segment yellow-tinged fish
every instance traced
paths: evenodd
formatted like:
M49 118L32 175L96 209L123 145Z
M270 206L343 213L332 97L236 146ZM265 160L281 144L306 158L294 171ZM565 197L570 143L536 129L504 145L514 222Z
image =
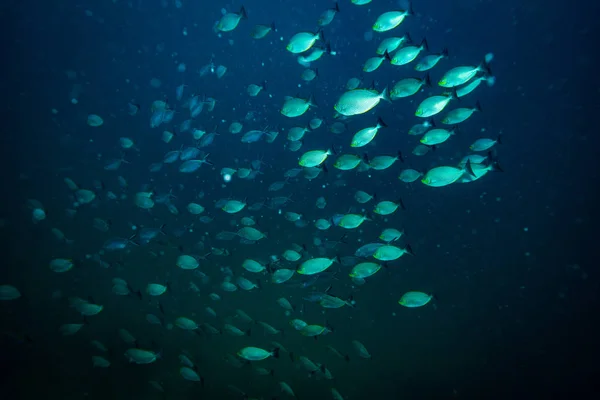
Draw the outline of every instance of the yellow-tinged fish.
M323 54L335 54L331 49L331 48L328 42L324 47L318 46L320 47L315 47L306 55L302 55L298 56L298 63L306 67L308 67L311 62L316 61L321 58Z
M415 60L418 55L424 50L427 51L428 49L428 45L426 39L423 39L419 45L420 46L407 46L399 49L391 58L390 63L393 65L399 66L407 64Z
M286 47L286 49L292 53L297 54L302 53L308 50L315 44L317 40L323 40L323 35L321 29L317 33L305 32L301 32L294 35L290 40Z
M329 155L333 154L331 150L314 150L304 153L301 157L299 161L300 166L308 168L313 167L317 167L325 161Z
M286 96L280 113L287 117L292 118L300 116L304 114L311 107L316 105L312 96L311 95L308 99L304 99L296 97Z
M334 167L341 170L350 170L355 168L359 165L362 160L360 156L348 154L345 154L338 157L334 164Z
M474 107L468 108L459 108L449 111L442 120L442 123L445 124L452 125L460 123L471 117L474 112L481 112L481 107L478 101Z
M501 138L501 134L499 134L495 140L493 139L484 138L478 139L470 146L470 150L477 152L489 150L492 147L497 144L502 144Z
M401 198L397 202L387 201L382 201L376 204L374 208L373 212L380 215L388 215L393 213L399 208L406 209Z
M389 155L376 156L370 159L365 155L368 164L370 168L377 170L384 170L392 166L395 162L399 160L404 163L403 157L401 151L398 151L397 156L387 156Z
M362 224L366 220L371 220L366 215L352 214L346 214L338 221L337 225L343 228L348 229L352 229L356 228Z
M435 187L443 187L458 181L461 178L467 174L475 177L470 161L467 161L464 167L460 168L449 166L441 166L430 169L421 180L422 183L428 186Z
M483 75L476 78L471 81L467 84L456 89L457 97L463 97L474 91L481 83L482 81L486 81L488 88L494 85L496 80L495 76Z
M395 84L392 88L390 92L390 96L391 100L397 100L395 99L411 96L415 94L424 86L431 86L429 75L427 75L423 78L406 78L402 79Z
M378 118L376 126L372 127L368 127L360 130L353 136L351 143L351 147L362 147L366 145L372 141L376 135L379 129L383 127L387 127L387 124L380 118Z
M366 72L372 72L376 70L380 67L384 60L392 61L391 60L389 53L387 51L382 55L369 58L365 63L363 67L363 71Z
M439 128L432 129L428 131L420 138L420 142L426 145L430 146L434 146L440 144L444 142L450 138L450 136L454 135L458 132L458 128L455 127L450 130L443 129Z
M363 262L354 266L351 271L349 275L352 278L359 278L363 279L369 277L373 275L380 270L382 266L379 264L371 262Z
M375 32L385 32L393 29L400 25L404 20L406 16L413 15L412 4L409 4L409 10L398 10L394 11L386 12L380 15L376 20L372 28Z
M404 249L391 245L385 245L378 248L373 255L373 257L381 261L392 261L397 259L401 257L405 254L414 255L414 254L410 245L406 245Z
M330 24L333 20L336 14L340 11L339 6L337 1L334 8L331 8L324 11L319 18L317 22L320 27L325 26Z
M341 262L337 256L330 259L321 257L309 259L305 261L297 268L296 273L304 275L312 275L317 274L324 271L330 267L334 262Z
M454 92L441 95L432 96L422 101L418 107L415 113L416 117L427 118L437 114L443 110L447 105L450 101L456 99L456 92L452 91Z
M262 24L255 25L250 34L252 38L257 39L261 39L263 38L272 31L277 31L277 30L274 23L270 24L272 25L260 25Z
M345 92L340 98L335 105L334 108L339 114L346 116L356 115L366 113L375 107L382 99L389 102L390 102L387 86L380 94L376 90L368 89L356 89Z
M399 304L405 307L410 308L414 308L423 306L430 302L433 296L422 292L412 291L404 294L399 301Z
M376 50L376 54L382 55L386 52L391 53L398 49L402 44L406 42L410 43L412 40L408 32L404 36L400 37L392 37L384 39L379 45Z
M264 81L261 85L253 84L249 84L247 88L247 92L249 96L254 97L256 97L260 92L266 88L266 81Z
M475 181L482 177L491 171L496 171L503 172L502 168L499 164L497 160L496 161L491 153L486 157L476 154L471 154L464 157L460 162L458 166L460 168L464 168L467 162L470 162L473 173L473 175L467 174L463 175L457 182L462 183L466 183Z
M238 25L241 19L247 19L247 14L245 9L243 5L238 13L228 13L224 14L218 22L216 26L216 30L222 32L228 32L234 30Z
M445 58L448 58L448 50L444 49L440 54L431 54L426 56L421 59L417 65L415 65L415 70L423 72L423 71L427 71L431 69L436 66L438 62Z
M485 72L486 75L492 75L488 64L493 60L494 55L490 53L485 56L484 62L477 66L461 66L453 68L445 73L438 83L442 87L450 88L464 84L471 80L478 72Z
M268 351L260 348L254 347L246 347L238 351L237 355L240 357L249 361L258 361L263 360L267 358L272 357L279 358L279 350L280 349L276 348L272 351Z

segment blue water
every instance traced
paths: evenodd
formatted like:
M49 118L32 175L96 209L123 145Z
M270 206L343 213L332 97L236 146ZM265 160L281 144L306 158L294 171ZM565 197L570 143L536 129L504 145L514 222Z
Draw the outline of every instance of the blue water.
M2 387L7 399L241 398L227 388L233 384L254 398L286 398L276 383L285 380L301 399L330 398L333 386L347 399L518 398L571 398L594 389L597 340L598 263L594 254L599 180L595 118L600 109L595 57L598 5L538 2L414 1L415 14L392 33L409 32L416 42L425 36L433 53L447 47L451 56L430 72L434 83L450 66L478 64L486 53L495 53L492 70L498 81L492 88L483 85L459 104L469 107L479 100L483 110L461 126L461 133L421 159L410 154L417 140L405 133L416 121L414 110L425 94L379 106L372 112L350 119L348 132L335 136L325 126L333 121L333 107L349 78L360 76L361 67L385 34L364 39L378 14L407 4L382 0L360 7L341 0L341 11L323 33L336 54L315 62L320 77L308 84L299 79L303 69L284 46L295 32L314 29L319 14L334 2L246 0L247 17L235 31L217 36L211 28L223 9L236 12L242 3L181 0L184 8L162 7L160 1L48 2L26 0L1 6L0 26L5 27L2 76L2 136L3 195L0 201L0 239L3 247L0 282L18 287L23 297L1 303ZM331 285L336 297L353 296L357 307L326 311L308 302L301 318L334 327L334 332L315 340L294 333L276 299L285 296L299 306L307 288L271 285L264 276L262 291L226 293L219 289L220 267L229 266L237 273L244 258L268 258L295 243L304 244L315 254L315 227L297 228L272 209L245 213L254 216L270 239L252 246L212 238L240 220L213 207L223 197L247 198L250 205L274 194L266 191L307 150L340 145L347 153L352 132L375 123L378 116L389 124L364 151L372 155L403 153L407 162L384 171L338 172L328 160L329 173L313 181L295 180L275 195L292 195L293 203L282 208L314 219L364 208L351 198L358 188L392 201L401 196L408 209L348 232L348 244L340 244L326 256L350 255L390 225L404 227L415 257L406 256L360 286L354 286L340 266L338 279L319 281L310 290L322 291ZM251 339L220 335L203 337L147 324L145 313L160 314L156 299L119 298L110 291L112 277L125 278L136 291L150 282L169 282L173 293L160 299L168 322L181 314L220 327L241 307L253 317L285 330L284 336L268 337L255 325ZM187 97L193 92L217 99L214 113L204 111L193 126L210 131L217 125L220 134L206 151L216 167L202 166L199 174L180 174L175 163L152 175L147 169L168 151L192 144L189 133L181 133L168 145L159 139L163 129L176 130L189 113L175 99L175 88L185 82ZM473 183L437 188L399 182L396 174L404 167L426 170L437 165L456 165L476 137L504 135L497 152L504 172L492 173ZM247 345L269 346L275 339L295 353L326 364L336 378L333 382L311 376L286 354L260 365L275 370L275 376L258 376L249 365L236 370L222 358ZM168 234L155 243L105 255L108 270L87 259L110 237L130 237L132 225L158 228L164 223ZM72 296L91 297L106 309L74 336L60 336L59 325L82 321L66 300ZM163 350L164 358L151 365L132 365L122 356L127 347L118 336L118 328L127 328L147 347ZM189 272L176 269L174 261L181 250L203 256L212 247L228 248L233 255L201 261L202 270L212 279L206 286ZM243 130L280 127L276 142L244 145L226 129L233 120L242 121L249 111L257 116ZM164 194L172 190L181 215L174 216L161 204L149 213L134 206L133 194L148 187ZM317 116L325 119L324 128L308 134L298 154L283 149L287 130ZM88 189L100 180L99 199L68 218L73 199L63 180L66 176ZM319 106L294 122L279 114L284 95L307 97L312 94ZM221 167L246 167L260 157L267 163L256 181L235 180L225 185L219 174ZM367 87L372 79L379 90L404 76L421 76L408 68L385 66L364 76ZM178 110L173 124L150 129L150 102L166 99ZM177 355L189 351L206 382L204 389L180 377ZM434 293L436 301L420 309L403 309L396 301L408 289ZM133 138L139 151L126 152L126 163L117 172L103 170L108 160L121 158L118 137ZM92 338L110 348L108 369L91 368ZM209 225L194 221L184 207L192 200L202 204L214 219ZM75 259L79 266L63 275L49 271L48 262L56 256ZM278 31L257 42L248 35L254 24L275 22ZM229 69L223 79L196 73L211 60ZM42 201L48 218L33 225L27 199ZM266 81L269 89L255 98L247 96L246 85ZM373 359L360 359L351 346L356 338L368 347ZM109 234L92 228L95 217L112 221ZM328 344L351 356L349 364L325 352ZM104 117L104 125L94 129L85 124L90 112ZM58 227L75 244L58 243L49 229ZM318 237L337 241L344 232L334 227ZM127 103L134 99L141 107L137 116L127 115ZM149 386L148 379L164 382L164 395ZM77 104L70 103L73 85L82 87ZM327 198L325 213L314 208L318 196ZM128 196L125 200L108 201L107 191ZM187 290L191 279L202 289L199 296ZM208 304L219 313L214 321L203 310ZM224 299L214 304L206 295L217 291ZM119 188L118 175L127 178L129 188ZM151 87L153 77L161 80L160 88ZM186 63L186 72L177 72L178 63Z

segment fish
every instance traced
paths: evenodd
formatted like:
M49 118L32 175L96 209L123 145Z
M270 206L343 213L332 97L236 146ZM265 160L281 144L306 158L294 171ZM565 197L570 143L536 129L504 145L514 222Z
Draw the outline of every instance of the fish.
M268 351L261 348L255 347L247 347L240 349L237 353L238 356L249 361L260 361L270 357L279 358L279 350L280 349L276 348L271 351Z
M323 40L323 34L321 30L320 30L315 33L307 32L300 32L293 35L290 39L286 47L288 51L294 54L302 53L308 50L319 40Z
M390 103L390 99L388 95L388 89L384 87L384 90L380 93L374 90L368 89L356 89L345 92L338 100L334 106L335 110L342 115L347 116L359 115L369 111L379 104L380 100L384 100Z
M247 14L243 5L238 13L225 13L220 19L217 23L215 29L220 32L229 32L234 30L242 19L247 19Z
M434 296L422 292L412 291L404 293L398 302L401 305L408 308L414 308L421 307L429 303Z
M409 3L409 8L406 10L398 10L386 12L378 16L375 22L372 27L373 30L377 32L386 32L393 29L397 27L404 21L406 17L414 14L412 10L412 3Z

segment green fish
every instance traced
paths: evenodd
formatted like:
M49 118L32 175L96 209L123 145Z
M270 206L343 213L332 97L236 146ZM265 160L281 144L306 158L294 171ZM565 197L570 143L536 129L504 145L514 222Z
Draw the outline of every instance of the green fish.
M263 360L270 357L279 358L279 350L280 349L276 348L272 351L268 351L257 347L246 347L237 352L238 356L249 361L258 361Z
M450 101L456 99L456 91L448 94L438 95L432 96L422 101L418 107L415 113L416 117L426 118L430 117L439 113L445 108Z
M353 136L351 143L351 147L362 147L366 145L372 141L378 132L379 129L383 127L387 127L387 124L380 118L378 118L376 126L372 127L368 127L360 130Z
M300 166L308 168L313 167L317 167L325 161L329 155L334 154L329 150L313 150L307 152L302 155L299 161Z
M252 38L257 39L261 39L263 38L272 31L277 31L277 30L274 23L270 24L272 25L264 25L258 24L254 26L250 34Z
M414 255L414 254L410 245L408 245L403 249L390 245L385 245L378 248L373 255L373 257L381 261L392 261L397 259L401 257L405 254Z
M422 183L428 186L435 187L442 187L454 183L467 174L475 177L470 161L467 161L464 168L460 168L448 166L441 166L430 169L421 180Z
M330 267L335 261L340 262L337 256L331 259L321 257L319 258L313 258L305 261L297 268L296 272L303 275L312 275L317 274L324 271Z
M384 60L386 60L391 61L391 57L387 51L382 55L369 58L365 63L363 67L363 72L372 72L376 70L380 67Z
M477 152L489 150L492 147L497 144L502 144L501 138L501 134L499 134L497 138L495 140L493 139L484 138L476 140L469 148L473 151Z
M380 215L389 215L393 213L400 207L405 210L405 206L400 198L397 203L390 201L382 201L376 204L374 208L373 212Z
M386 52L391 53L398 49L403 43L412 41L410 36L407 32L404 36L400 37L392 37L384 39L379 45L376 50L376 54L382 55Z
M286 47L286 49L292 53L296 54L304 52L308 50L315 44L317 40L323 40L323 35L321 29L317 33L305 32L301 32L294 35L290 40Z
M400 25L404 20L408 16L413 15L412 4L409 4L409 10L401 10L386 12L380 15L376 20L372 28L375 32L385 32L393 29Z
M349 275L352 278L358 278L363 279L371 276L378 272L381 268L381 265L376 263L370 262L365 262L357 264L353 267Z
M398 303L403 306L408 308L412 308L421 307L425 305L430 302L434 295L429 295L425 293L421 292L411 291L403 294Z
M475 90L484 80L486 82L488 87L494 86L496 78L492 76L486 75L481 76L476 78L467 84L461 87L456 89L456 93L459 98L463 97Z
M332 331L328 328L323 326L317 325L306 325L305 327L300 330L300 333L305 336L314 337L326 334L331 332Z
M459 130L455 127L450 130L439 128L432 129L428 131L420 138L420 142L424 144L429 146L433 146L445 142L450 136L455 135Z
M422 176L423 174L422 172L412 169L405 169L403 170L402 170L398 178L402 181L406 183L410 183L414 182Z
M436 66L438 62L445 58L448 58L448 50L444 49L441 54L431 54L424 57L419 61L419 63L415 65L415 70L422 72L427 71L431 69Z
M478 101L474 107L470 108L459 108L452 110L445 115L441 122L444 124L451 125L457 124L463 122L469 118L476 112L481 112L481 107Z
M485 56L484 62L477 66L461 66L453 68L445 73L439 81L438 85L443 87L450 88L464 84L471 80L478 72L483 72L487 75L491 75L489 64L493 60L494 55L490 53Z
M404 233L404 231L400 231L394 228L388 228L383 230L379 237L383 242L389 243L398 240Z
M381 156L376 156L371 159L367 159L369 167L375 170L384 170L392 166L395 162L399 160L402 162L404 162L402 154L399 150L397 156L389 156L385 155Z
M316 106L312 97L312 96L307 99L298 98L296 97L286 96L280 113L287 117L291 118L300 116L304 114L312 106Z
M238 212L245 208L246 204L244 200L244 202L236 200L229 200L223 205L222 210L230 214L233 214Z
M425 86L431 86L429 75L427 75L423 78L408 78L402 79L395 84L392 88L390 92L390 97L393 101L397 99L411 96L415 94Z
M371 89L356 89L348 91L343 94L333 108L340 114L346 116L356 115L366 113L375 107L382 99L389 102L388 89L386 88L380 93Z
M391 59L390 64L398 66L405 65L415 60L418 55L424 50L427 51L428 49L428 45L426 39L423 39L419 46L408 46L398 49Z
M370 220L367 216L355 214L346 214L339 220L338 225L339 226L346 229L352 229L356 228L362 224L365 220Z
M362 161L361 157L354 155L347 154L343 155L340 155L334 163L334 167L341 170L351 170L357 167Z
M228 32L234 30L238 25L241 19L247 19L247 14L245 9L243 5L238 13L227 13L221 17L216 26L216 30L222 32Z

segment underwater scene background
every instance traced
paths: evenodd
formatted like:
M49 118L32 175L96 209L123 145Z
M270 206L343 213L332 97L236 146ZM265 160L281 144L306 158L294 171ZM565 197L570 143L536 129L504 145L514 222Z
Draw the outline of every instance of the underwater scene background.
M5 1L0 9L4 54L2 88L2 152L0 336L2 399L208 399L277 398L322 399L571 398L596 392L598 344L597 210L599 174L596 118L600 109L596 62L598 4L475 0L349 1L282 0L206 1L200 0L50 1ZM448 136L425 139L408 131L431 118ZM440 96L449 106L429 119L418 116L429 96ZM469 66L473 76L447 88L439 85L452 68ZM411 38L384 55L375 51L384 39L408 34ZM465 121L443 124L448 111L459 108L471 110ZM418 77L414 95L400 97L398 81ZM414 68L426 55L440 56L428 71ZM353 268L366 262L378 266L371 276ZM459 89L479 78L481 84L463 97ZM354 145L355 134L368 127L366 144ZM490 139L482 152L471 151L477 139ZM377 169L376 156L388 156L389 166ZM341 98L354 89L366 89L351 100ZM398 26L382 31L375 24L398 22ZM314 61L301 60L316 50L323 55ZM377 67L371 72L364 66L372 56ZM342 105L361 110L344 116ZM304 154L319 149L318 162ZM453 177L436 175L444 165ZM404 296L417 291L417 304ZM381 247L399 254L391 256L375 249ZM306 52L289 51L308 44ZM376 247L356 253L367 243ZM258 262L253 272L246 260Z

